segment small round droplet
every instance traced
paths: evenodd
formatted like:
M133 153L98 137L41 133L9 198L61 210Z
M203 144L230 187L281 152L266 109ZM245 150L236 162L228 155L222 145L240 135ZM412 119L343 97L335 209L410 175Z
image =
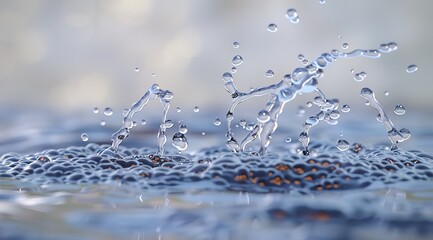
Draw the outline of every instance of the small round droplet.
M143 126L147 124L147 121L144 119L141 120L141 125L143 125Z
M93 113L97 114L98 112L99 114L99 109L100 108L96 107L93 109Z
M161 124L161 127L164 128L171 128L174 124L172 120L166 120L165 122Z
M81 139L83 142L87 142L89 139L88 134L86 133L82 133L81 135Z
M113 114L113 110L109 107L107 107L106 109L105 107L104 114L107 116L111 116Z
M302 64L307 65L309 63L307 59L303 59L305 60L302 60Z
M304 116L306 111L304 107L303 106L299 106L297 109L297 115L301 117Z
M326 2L326 0L319 0L320 5L321 4L325 4Z
M221 122L220 117L219 119L218 117L214 119L214 125L216 126L220 126L221 124Z
M186 134L188 130L186 125L183 124L179 126L179 132L183 134Z
M207 134L204 132L201 133L202 137L203 136Z
M341 111L345 113L349 112L351 110L349 105L346 105L346 104L342 106Z
M194 107L194 112L196 112L196 113L200 111L199 107L197 106Z
M238 66L243 63L243 59L242 56L238 55L237 55L233 57L232 61L232 65L234 66Z
M246 120L245 119L241 119L239 123L239 125L243 128L245 128L246 124Z
M172 144L178 151L182 151L186 150L188 146L188 142L187 139L184 134L183 134L179 132L175 134L174 135L172 139Z
M307 101L309 102L306 102L306 107L310 108L311 106L312 108L313 103L311 101Z
M303 54L299 54L297 57L298 60L301 61L305 59L305 56Z
M157 75L154 73L152 73L151 76L154 77Z
M261 110L258 114L257 120L260 122L265 123L263 122L268 122L270 120L270 116L268 111L264 110Z
M412 64L408 66L406 70L407 73L412 73L418 70L418 69L417 65Z
M285 143L289 143L292 142L292 139L289 137L285 139Z
M398 115L402 115L405 114L406 110L404 106L400 105L396 105L394 109L394 113Z
M348 43L343 43L342 45L342 49L348 49L349 45Z
M291 8L286 11L286 15L285 15L290 21L290 22L294 23L298 23L299 21L298 13L297 13L296 9Z
M233 42L233 48L239 48L240 45L239 42L235 42L237 41Z
M101 120L100 123L101 126L105 126L106 125L106 121L105 120Z
M236 67L232 67L231 69L231 73L236 73L237 72L237 68Z
M132 124L133 127L137 126L137 122L135 121L133 121Z
M140 70L137 66L134 70L135 72L139 72Z
M350 145L349 145L348 141L344 140L338 140L337 144L337 148L341 151L345 151L349 149Z
M265 74L265 75L267 78L271 78L274 77L274 73L273 70L267 70Z
M123 116L126 116L128 114L129 110L130 109L125 108L122 113Z
M180 113L182 111L180 107L177 107L176 110L177 113Z
M268 25L267 30L270 32L276 32L278 29L277 25L273 23L272 23Z

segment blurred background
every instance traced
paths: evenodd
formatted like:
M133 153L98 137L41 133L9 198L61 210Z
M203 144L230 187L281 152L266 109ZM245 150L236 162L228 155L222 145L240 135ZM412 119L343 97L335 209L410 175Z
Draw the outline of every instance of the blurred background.
M364 106L364 102L359 96L360 88L367 86L375 91L378 99L391 114L396 104L406 106L407 113L395 122L425 121L414 114L432 112L433 86L429 70L433 69L433 32L431 27L433 2L428 0L411 1L327 0L323 5L317 0L281 1L241 0L237 1L221 0L144 0L88 0L66 1L49 0L17 1L0 0L0 116L4 130L48 118L61 122L66 118L91 119L97 126L100 120L108 117L101 115L102 109L110 106L114 111L113 124L119 126L122 111L142 96L152 83L158 83L160 87L174 91L173 108L180 107L183 113L182 119L208 117L209 124L217 117L223 118L231 101L222 84L221 75L230 70L232 57L240 53L244 60L234 75L235 82L240 90L247 91L252 87L261 87L280 81L283 76L302 64L297 58L300 53L310 60L332 49L342 50L342 43L348 43L348 51L359 48L370 49L392 41L398 43L399 49L378 59L359 59L341 60L329 67L318 85L331 98L339 98L342 104L351 104L355 117L370 111L374 123L375 110ZM253 116L265 105L266 97L244 104L240 110ZM292 115L307 101L313 99L313 95L304 95L286 107L287 114ZM297 9L300 21L296 24L290 22L284 15L289 8ZM161 106L151 103L146 114L161 114ZM367 76L363 83L353 80L354 73L365 71ZM413 73L406 73L406 67L415 63L419 69ZM270 22L279 26L276 32L266 31ZM264 77L268 69L274 70L275 76L271 78ZM92 112L95 106L101 110L96 118ZM192 111L196 105L200 108L199 114ZM241 45L237 48L232 47L235 40Z

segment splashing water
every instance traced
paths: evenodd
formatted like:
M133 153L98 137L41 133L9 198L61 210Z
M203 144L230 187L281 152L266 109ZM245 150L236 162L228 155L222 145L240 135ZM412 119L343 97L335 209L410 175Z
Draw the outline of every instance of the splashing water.
M112 136L112 145L100 153L102 155L117 155L116 153L120 144L125 138L129 136L130 130L133 126L133 122L132 118L135 113L141 111L145 105L150 101L148 100L159 98L159 99L163 106L163 115L160 126L157 136L158 150L157 154L162 155L164 154L164 146L166 142L166 129L171 127L173 123L169 121L167 123L167 116L170 105L170 101L173 97L173 93L168 90L161 90L157 84L153 84L147 91L138 101L133 104L124 117L122 127L116 132Z
M285 104L291 101L300 93L310 93L315 92L319 95L313 100L315 104L320 107L320 111L316 115L309 118L304 125L304 131L300 134L299 139L303 147L303 154L308 155L308 145L310 141L309 134L310 129L320 121L325 121L329 124L335 125L340 115L338 111L339 103L339 99L328 99L318 87L318 81L323 75L324 69L338 58L351 58L358 57L377 58L381 56L381 53L388 53L397 49L397 44L393 42L385 44L381 44L378 49L363 50L359 49L349 52L342 52L337 50L333 50L329 53L323 53L310 64L305 67L296 68L291 74L287 74L281 82L265 87L255 89L247 93L238 91L233 82L233 76L223 73L224 88L232 95L232 103L226 116L227 122L227 146L235 152L240 152L245 150L246 145L259 137L261 145L260 153L266 154L271 138L272 133L277 129L278 125L277 121L279 116L282 112ZM259 112L256 125L239 144L235 138L231 128L235 110L239 104L251 98L265 95L271 95L266 108ZM393 141L393 150L396 146L396 141ZM365 72L361 75L365 78Z

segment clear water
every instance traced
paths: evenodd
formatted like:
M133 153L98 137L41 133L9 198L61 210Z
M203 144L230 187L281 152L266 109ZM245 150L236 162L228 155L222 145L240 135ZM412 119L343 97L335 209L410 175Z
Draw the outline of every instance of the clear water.
M126 111L120 129L97 128L98 124L105 125L105 121L88 126L80 122L75 126L56 123L56 129L48 128L33 132L24 130L20 137L1 140L0 177L0 239L431 239L433 235L433 157L427 153L433 133L430 128L410 123L406 126L414 131L415 144L400 146L412 135L406 127L398 130L387 113L370 88L364 87L356 97L367 101L368 105L378 111L377 120L386 130L381 131L364 116L353 116L357 121L337 122L342 114L350 115L351 107L325 95L317 85L327 83L322 79L325 68L336 60L355 57L376 58L396 50L397 44L390 42L375 49L346 51L350 47L346 42L341 46L345 51L334 50L322 54L310 63L301 53L297 57L305 66L296 68L279 82L247 92L241 92L235 87L233 75L244 60L241 55L233 56L230 70L222 75L223 83L232 101L226 116L226 125L215 115L208 123L197 117L181 123L172 137L166 132L176 124L167 117L171 105L175 100L174 94L154 84ZM300 133L291 128L278 128L278 117L292 100L302 94L311 95L306 108L318 108L317 113L306 117L304 105L299 108L298 115L306 119ZM268 95L266 106L258 111L256 122L248 122L235 112L238 104L254 97ZM158 100L162 103L160 124L151 126L143 119L133 121L134 114L145 109L150 100ZM285 14L291 23L299 23L298 11L289 8ZM236 119L238 128L247 132L243 139L238 141L233 124ZM93 113L103 112L105 117L112 117L113 110L107 107L102 109L94 108ZM336 131L332 126L342 129L338 140L331 141L328 134ZM363 81L367 73L353 71L355 81ZM132 129L138 124L154 129L153 133ZM406 114L406 109L398 104L393 111L397 115ZM360 142L350 142L343 138L347 135L356 135ZM271 69L263 74L272 81L277 75ZM277 24L269 24L267 30L272 33L278 31ZM192 108L191 115L196 116L202 113L198 106ZM419 68L411 64L405 71L412 74ZM239 49L239 42L233 42L232 48ZM203 126L199 132L189 126ZM312 127L318 134L310 136ZM111 145L107 136L112 133ZM427 119L432 117L428 114L421 117ZM330 125L319 126L322 121ZM277 141L278 133L283 140Z

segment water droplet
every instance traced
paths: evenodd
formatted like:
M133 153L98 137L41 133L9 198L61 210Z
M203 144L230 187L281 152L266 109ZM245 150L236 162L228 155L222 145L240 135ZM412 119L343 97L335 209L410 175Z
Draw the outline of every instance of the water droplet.
M179 126L179 132L183 134L186 134L188 130L186 125L183 125L183 124Z
M262 123L268 122L270 120L270 116L268 111L264 110L261 110L258 114L257 120Z
M356 71L354 69L350 69L350 72L353 73Z
M341 109L342 112L346 113L350 111L351 110L349 105L343 105Z
M293 140L289 137L285 139L285 143L289 143Z
M137 124L137 122L135 121L134 122L133 120L132 125L134 128Z
M265 74L265 75L267 78L271 78L274 77L274 72L271 70L267 70Z
M348 141L344 140L338 140L337 144L337 148L341 151L345 151L349 149L350 145L349 145Z
M161 124L161 128L171 128L174 124L172 120L166 120L165 122Z
M406 70L407 73L412 73L418 70L418 69L417 65L411 64L413 65L409 65Z
M245 119L241 119L239 123L239 125L243 128L245 128L246 124L246 120Z
M88 134L86 133L82 133L81 135L81 139L83 142L87 142L89 139Z
M177 113L180 113L182 111L180 107L177 107L176 110Z
M220 117L219 119L218 117L214 119L214 125L216 126L220 126L221 124L221 122Z
M389 91L385 91L384 94L385 96L389 96L390 92L389 94Z
M303 54L299 54L297 57L298 60L301 61L305 59L305 56Z
M137 66L134 70L135 72L139 72L140 70Z
M106 125L106 121L105 120L101 120L100 123L101 126L105 126Z
M238 66L243 63L243 59L242 56L238 55L237 55L233 57L232 61L232 65L234 66Z
M126 116L128 114L129 110L130 109L124 109L122 113L123 116Z
M157 75L154 73L152 73L151 76L154 77Z
M313 103L311 101L307 101L309 102L306 102L306 107L310 108L311 106L312 108Z
M354 80L358 82L362 82L365 78L367 75L363 70L362 72L356 74L355 73Z
M306 59L304 59L303 61L302 59L302 64L306 65L310 62Z
M147 121L144 119L141 120L141 125L143 125L143 126L147 124Z
M111 116L113 114L113 110L111 108L107 107L106 109L105 107L104 114L107 116Z
M197 113L198 112L200 111L199 107L197 106L195 106L193 111Z
M298 23L299 21L298 13L297 13L296 9L291 8L286 11L286 15L285 15L290 21L290 22L294 23Z
M347 49L349 46L349 44L347 43L343 43L342 45L342 49Z
M319 0L320 5L321 4L325 4L326 2L326 0Z
M251 131L254 129L255 125L255 123L248 123L245 128L246 130Z
M231 73L236 73L237 72L237 68L236 67L232 67L231 69Z
M306 124L308 124L312 126L315 126L319 121L316 117L312 116L313 117L309 117L306 121Z
M404 106L400 105L396 105L394 109L394 113L398 115L402 115L405 114L406 110Z
M233 77L231 73L227 72L225 72L222 76L222 80L225 82L231 82L233 79Z
M237 41L233 42L233 48L238 48L240 46L239 42L235 42Z
M179 132L175 134L174 135L172 139L172 144L178 151L182 151L186 150L188 146L188 142L187 139L184 134L183 134Z
M203 136L207 134L204 132L201 133L202 137Z
M299 106L297 109L297 115L301 117L304 116L306 111L304 107L303 106Z
M273 23L272 23L268 25L267 30L270 32L276 32L278 29L277 25Z
M338 35L338 39L342 39L344 37L342 35Z
M96 107L93 109L93 113L97 114L98 112L99 114L99 109L100 108Z

